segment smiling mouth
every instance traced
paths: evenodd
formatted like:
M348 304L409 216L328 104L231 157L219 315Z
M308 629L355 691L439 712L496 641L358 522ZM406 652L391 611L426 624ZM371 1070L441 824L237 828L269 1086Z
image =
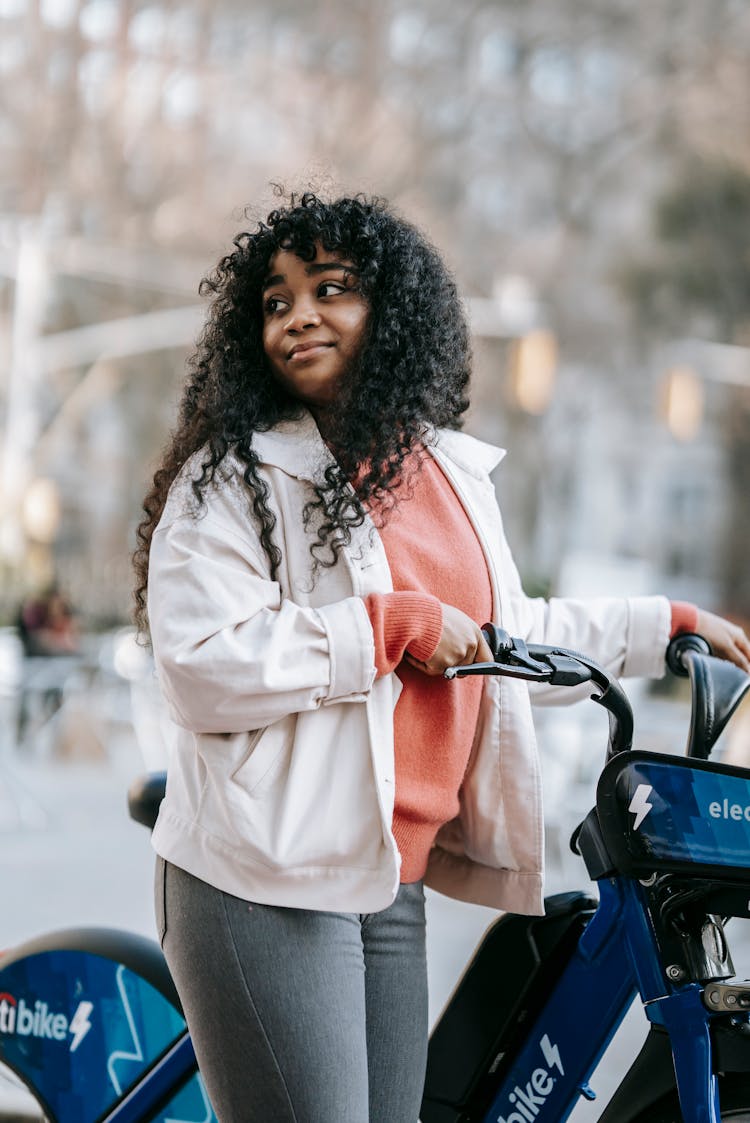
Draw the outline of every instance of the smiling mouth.
M322 351L332 347L333 343L321 342L311 343L301 344L291 350L288 356L288 361L301 360L314 357Z

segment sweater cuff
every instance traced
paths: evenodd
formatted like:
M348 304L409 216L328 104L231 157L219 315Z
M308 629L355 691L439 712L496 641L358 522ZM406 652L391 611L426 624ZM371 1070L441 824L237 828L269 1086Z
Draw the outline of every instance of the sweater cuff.
M672 601L671 604L671 623L670 638L674 638L676 635L687 632L696 632L698 624L698 608L694 604L687 602Z
M378 677L391 672L400 664L406 651L422 662L427 661L436 650L442 631L442 607L439 599L428 594L406 591L383 594L371 594L363 599L372 625L375 644L375 663Z

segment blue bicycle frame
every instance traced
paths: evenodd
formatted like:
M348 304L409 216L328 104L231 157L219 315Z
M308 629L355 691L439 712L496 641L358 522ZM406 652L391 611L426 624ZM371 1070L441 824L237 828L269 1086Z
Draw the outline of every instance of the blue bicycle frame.
M560 1121L567 1119L582 1095L593 1099L588 1082L638 992L649 1020L666 1028L672 1038L684 1123L719 1123L717 1082L712 1072L708 1026L712 1015L701 1002L701 987L694 984L679 990L666 986L654 934L648 925L642 887L629 879L613 878L600 883L600 906L584 931L571 960L538 1018L525 1032L526 1042L504 1079L481 1123L528 1123L539 1118Z

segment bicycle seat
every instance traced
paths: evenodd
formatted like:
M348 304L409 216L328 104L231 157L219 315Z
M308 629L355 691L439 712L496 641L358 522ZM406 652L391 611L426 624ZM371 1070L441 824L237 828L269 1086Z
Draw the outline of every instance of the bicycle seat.
M166 771L148 773L137 778L131 785L128 791L128 808L130 817L135 821L153 830L158 814L160 805L164 797L166 784Z

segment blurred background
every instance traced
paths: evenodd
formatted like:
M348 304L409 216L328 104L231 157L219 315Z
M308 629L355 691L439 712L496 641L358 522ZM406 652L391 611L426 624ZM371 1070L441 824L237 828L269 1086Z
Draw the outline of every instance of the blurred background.
M19 601L56 581L86 631L128 622L131 552L143 494L170 425L185 362L202 318L197 283L238 232L273 205L272 186L383 193L429 231L456 271L472 317L477 370L470 430L510 449L497 483L512 543L529 585L545 591L564 584L583 561L631 569L631 580L750 616L750 572L744 563L750 516L746 490L750 457L750 131L750 14L743 0L658 0L643 6L612 0L448 3L441 0L356 0L148 3L131 0L0 0L0 149L0 281L1 425L0 603L5 623L14 624Z
M123 792L134 774L165 762L170 737L156 698L148 653L135 645L130 622L130 561L141 502L173 418L184 367L204 314L197 284L238 233L274 206L274 187L382 194L427 230L454 268L471 318L477 367L468 430L510 450L495 478L510 540L530 593L663 592L748 621L750 612L750 20L747 0L466 0L272 0L0 0L0 876L4 891L3 943L65 922L98 921L151 931L148 839L125 819ZM575 878L564 844L570 827L590 799L607 727L575 711L539 719L549 785L551 885ZM432 957L435 1013L486 917L469 913L442 915ZM635 691L642 743L680 748L684 697Z

